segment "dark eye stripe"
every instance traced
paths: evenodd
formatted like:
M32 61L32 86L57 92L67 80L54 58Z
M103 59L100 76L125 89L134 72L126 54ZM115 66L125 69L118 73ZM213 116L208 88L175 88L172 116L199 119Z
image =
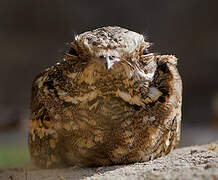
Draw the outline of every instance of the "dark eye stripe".
M78 54L75 49L71 47L69 51L69 54L76 56L78 56Z
M142 53L144 55L148 54L148 49L144 49Z

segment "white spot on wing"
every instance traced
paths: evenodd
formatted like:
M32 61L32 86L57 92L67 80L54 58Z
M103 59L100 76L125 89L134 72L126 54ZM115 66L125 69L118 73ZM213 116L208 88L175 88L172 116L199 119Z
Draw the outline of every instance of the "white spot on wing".
M61 99L65 101L65 102L69 102L73 104L77 104L78 102L76 99L68 95L68 93L64 91L60 90L59 89L58 94L60 98Z
M71 103L76 104L79 102L75 99L73 97L71 100Z
M71 73L66 75L69 76L67 77L74 79L77 75L79 73Z
M153 79L154 73L155 72L149 73L147 73L147 74L142 71L138 70L137 72L139 75L147 80L151 81Z
M168 138L165 143L167 147L168 146L170 145L170 142Z
M129 93L118 90L117 92L116 90L116 95L121 98L125 101L131 104L135 104L141 106L139 105L143 105L142 100L139 96L131 96Z
M122 99L126 101L130 101L131 97L130 94L122 91L118 90L118 94Z
M162 94L162 92L161 92L155 87L150 87L149 90L148 96L150 97L152 101L156 101Z
M127 71L126 73L128 78L130 79L132 77L133 73L132 71Z
M156 116L151 116L153 117L150 117L149 121L152 122L154 122L156 120L155 117Z

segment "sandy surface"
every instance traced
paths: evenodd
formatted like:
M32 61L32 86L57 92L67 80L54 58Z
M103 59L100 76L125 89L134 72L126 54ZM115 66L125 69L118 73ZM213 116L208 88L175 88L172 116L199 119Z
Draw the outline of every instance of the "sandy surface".
M213 143L205 145L197 146L192 146L175 150L170 154L164 157L151 161L143 163L137 163L129 165L121 166L116 166L93 168L85 168L75 167L64 169L52 169L42 170L33 168L21 169L0 169L0 180L59 180L82 179L122 179L178 179L197 179L195 180L207 179L218 180L218 141Z

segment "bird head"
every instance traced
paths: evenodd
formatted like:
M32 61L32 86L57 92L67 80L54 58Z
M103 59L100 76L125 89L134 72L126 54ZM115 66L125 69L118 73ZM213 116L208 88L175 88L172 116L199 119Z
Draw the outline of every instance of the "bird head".
M74 40L71 44L71 48L69 52L70 56L76 56L80 59L85 60L83 61L93 62L97 65L104 65L106 70L112 69L114 65L122 61L123 60L134 61L134 59L138 59L138 56L147 54L147 50L151 43L146 42L143 35L137 33L120 27L112 26L100 28L77 35Z

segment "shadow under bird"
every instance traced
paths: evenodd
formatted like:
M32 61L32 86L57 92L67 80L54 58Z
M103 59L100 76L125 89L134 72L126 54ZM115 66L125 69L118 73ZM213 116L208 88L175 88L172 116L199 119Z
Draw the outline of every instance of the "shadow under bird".
M38 75L33 82L32 88L31 109L28 143L31 158L34 164L40 167L45 168L71 166L104 166L148 161L166 154L176 147L180 138L181 111L182 97L182 82L176 67L177 63L177 59L172 55L158 55L148 52L150 43L145 40L144 36L135 32L120 27L112 26L100 28L77 35L70 44L71 48L61 61Z

